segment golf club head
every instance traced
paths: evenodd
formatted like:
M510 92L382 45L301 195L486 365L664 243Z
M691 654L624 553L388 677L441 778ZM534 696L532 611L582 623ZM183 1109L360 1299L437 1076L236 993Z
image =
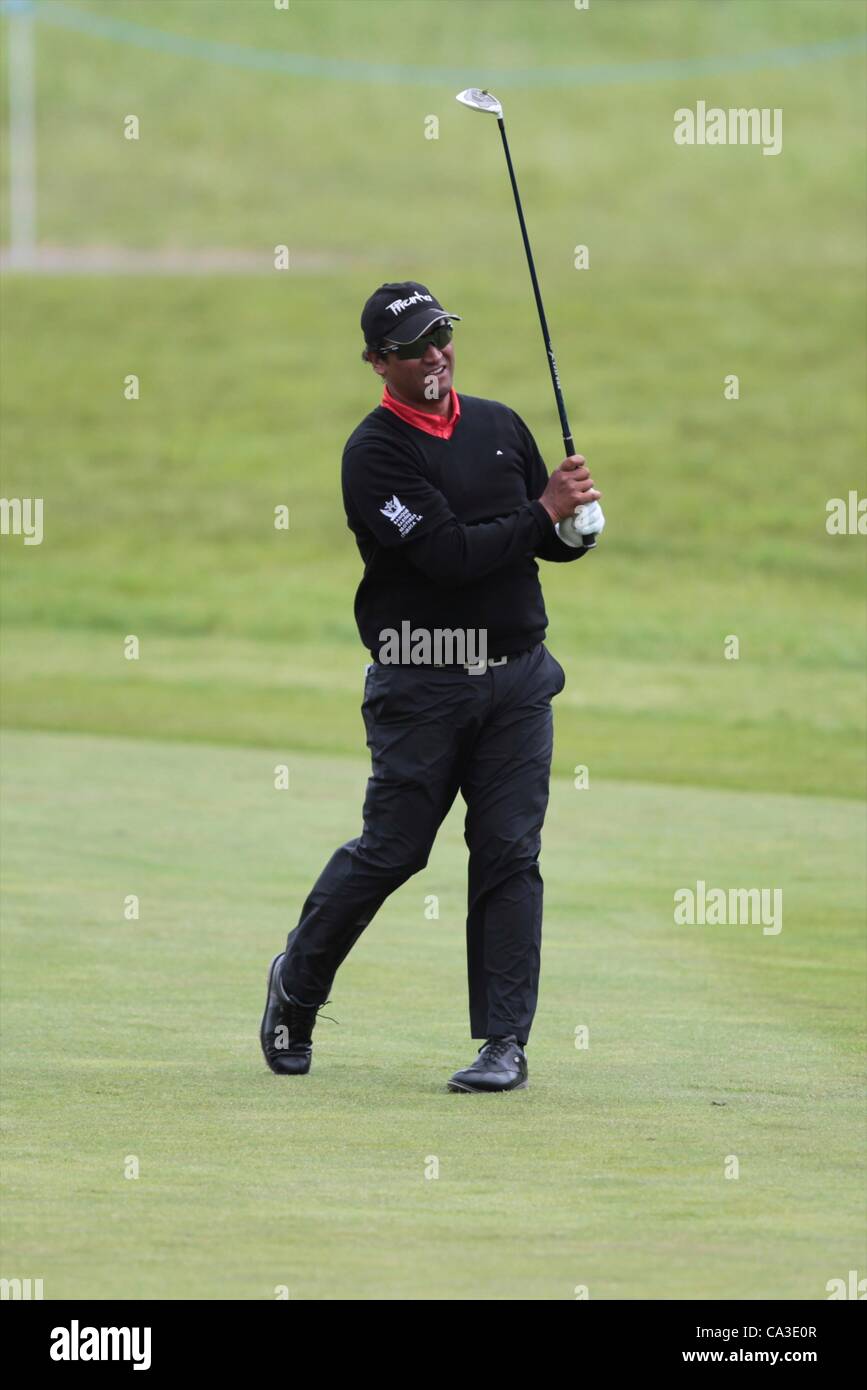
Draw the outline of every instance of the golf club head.
M469 88L456 95L456 100L473 109L502 117L502 107L498 100L489 92L483 89Z

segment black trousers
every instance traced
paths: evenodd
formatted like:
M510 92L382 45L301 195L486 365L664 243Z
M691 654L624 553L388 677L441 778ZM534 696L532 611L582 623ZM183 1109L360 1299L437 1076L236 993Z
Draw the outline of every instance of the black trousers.
M471 1037L513 1033L522 1044L528 1039L537 1004L540 963L543 885L538 863L542 827L548 801L552 738L551 699L564 688L564 670L542 644L478 675L458 669L372 664L367 672L362 710L373 764L363 808L363 833L336 850L309 894L297 925L288 937L282 977L287 990L307 1005L327 1000L337 969L387 896L425 866L440 825L460 791L466 803L465 838L469 851L468 910L466 931Z

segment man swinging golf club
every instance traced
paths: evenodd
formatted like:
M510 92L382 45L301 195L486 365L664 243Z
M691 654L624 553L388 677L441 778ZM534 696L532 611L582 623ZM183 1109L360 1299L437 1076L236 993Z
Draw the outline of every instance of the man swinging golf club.
M309 1072L316 1012L328 999L336 970L386 898L426 864L437 831L459 791L466 802L465 836L469 851L469 883L466 933L471 1036L485 1041L475 1061L447 1082L454 1092L491 1092L524 1088L528 1077L525 1049L538 1001L543 887L538 862L552 751L552 699L565 685L564 671L543 644L547 622L536 561L571 562L588 553L574 515L578 507L601 530L600 497L581 455L568 456L550 478L528 427L508 406L454 391L454 318L422 283L408 282L382 285L366 302L361 319L366 358L385 385L380 403L352 433L343 452L342 480L345 510L365 567L354 607L361 638L370 654L362 708L373 766L364 804L362 834L337 850L312 888L285 948L271 963L260 1039L267 1064L279 1075ZM412 653L384 651L385 633L485 633L482 659L416 662ZM413 651L437 650L420 641Z
M575 453L499 101L487 90L468 89L456 97L465 106L497 118L567 455L550 479L527 425L507 406L454 392L453 315L419 282L385 284L368 299L361 316L365 358L385 383L381 403L354 431L344 449L342 476L345 511L366 568L354 605L361 638L371 654L362 707L372 759L360 837L337 849L312 890L285 948L272 962L260 1039L268 1065L278 1074L303 1074L310 1069L313 1024L341 962L388 895L425 865L439 826L460 790L466 804L465 837L469 851L467 951L471 1035L485 1040L474 1063L450 1077L450 1091L499 1092L527 1087L526 1045L538 1001L543 887L538 862L552 751L551 700L565 685L564 671L543 645L547 625L536 559L571 562L593 548L605 522L584 458ZM464 659L444 660L436 635L464 635ZM483 656L465 660L469 634L483 638ZM393 636L406 631L413 637L410 652L403 643L395 664Z

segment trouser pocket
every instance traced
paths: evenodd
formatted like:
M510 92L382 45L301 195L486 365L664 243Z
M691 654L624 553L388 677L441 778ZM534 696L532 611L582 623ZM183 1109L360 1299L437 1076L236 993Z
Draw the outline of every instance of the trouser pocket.
M566 683L566 675L564 669L546 646L544 649L547 660L556 682L556 686L552 693L552 697L562 692Z

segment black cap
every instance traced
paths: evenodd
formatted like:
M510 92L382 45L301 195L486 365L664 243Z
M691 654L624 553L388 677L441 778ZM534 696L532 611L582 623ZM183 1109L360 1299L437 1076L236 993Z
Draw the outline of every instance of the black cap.
M445 311L439 302L425 286L416 282L384 283L367 301L361 314L361 326L367 348L374 350L388 343L402 345L412 343L433 324L442 318L461 319L456 315Z

